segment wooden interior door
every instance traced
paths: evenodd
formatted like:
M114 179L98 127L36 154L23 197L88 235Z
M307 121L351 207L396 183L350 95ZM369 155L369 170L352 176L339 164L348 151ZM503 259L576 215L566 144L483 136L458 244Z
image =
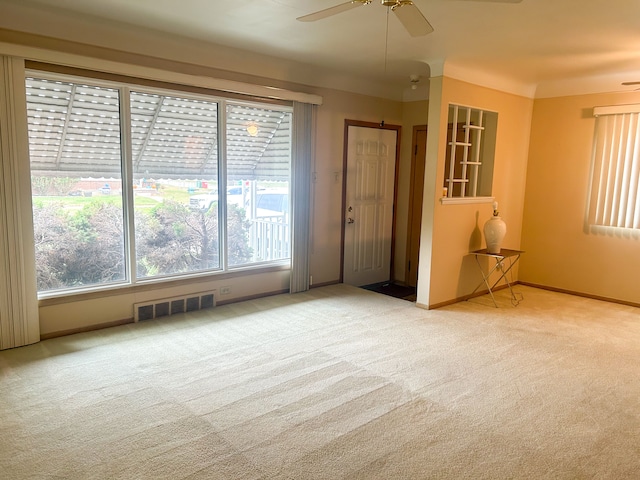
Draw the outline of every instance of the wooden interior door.
M348 125L347 132L346 173L343 257L343 283L359 286L390 281L392 244L394 193L398 130Z
M419 253L421 229L425 166L426 160L426 151L427 125L422 126L414 126L412 146L413 146L413 153L411 167L409 202L409 214L407 238L407 266L405 282L408 286L417 287Z

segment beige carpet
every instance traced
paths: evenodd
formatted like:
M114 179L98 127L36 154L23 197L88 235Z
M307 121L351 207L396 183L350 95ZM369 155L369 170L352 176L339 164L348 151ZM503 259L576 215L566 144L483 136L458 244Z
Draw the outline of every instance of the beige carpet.
M295 295L281 295L163 319L44 341L32 346L0 352L0 478L7 479L495 479L514 478L611 479L640 478L640 315L637 309L518 286L525 300L514 309L503 290L497 296L501 308L494 308L486 296L430 312L417 308L410 302L338 284Z

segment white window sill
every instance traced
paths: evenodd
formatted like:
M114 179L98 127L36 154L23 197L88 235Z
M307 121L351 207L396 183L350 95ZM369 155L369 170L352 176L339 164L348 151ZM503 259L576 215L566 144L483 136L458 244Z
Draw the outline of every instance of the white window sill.
M493 203L495 199L494 197L441 197L440 200L441 204L446 205L471 204L478 204Z

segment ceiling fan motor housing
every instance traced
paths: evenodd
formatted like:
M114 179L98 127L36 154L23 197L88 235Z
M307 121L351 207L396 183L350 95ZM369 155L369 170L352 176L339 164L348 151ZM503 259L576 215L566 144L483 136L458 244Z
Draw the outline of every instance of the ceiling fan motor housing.
M382 5L387 7L391 7L391 9L395 11L398 8L402 6L409 5L413 5L413 1L411 0L381 0Z

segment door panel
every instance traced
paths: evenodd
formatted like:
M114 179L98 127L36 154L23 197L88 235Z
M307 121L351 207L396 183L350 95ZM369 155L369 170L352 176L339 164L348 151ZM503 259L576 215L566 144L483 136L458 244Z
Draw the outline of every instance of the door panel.
M354 126L348 126L346 188L345 234L343 272L343 282L358 286L387 281L390 277L394 189L397 132L393 130Z

